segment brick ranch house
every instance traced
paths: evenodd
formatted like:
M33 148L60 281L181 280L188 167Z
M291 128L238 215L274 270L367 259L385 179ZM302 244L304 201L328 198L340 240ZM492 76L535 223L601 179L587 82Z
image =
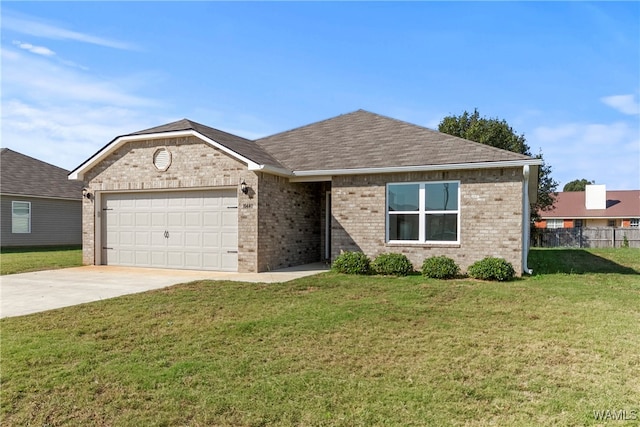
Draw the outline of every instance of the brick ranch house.
M485 256L499 256L512 263L518 272L526 271L529 242L529 209L536 196L540 160L430 130L416 125L360 110L253 141L184 119L180 121L117 137L70 173L70 179L83 181L86 188L83 203L83 263L94 264L249 272L259 272L333 259L342 251L362 251L372 258L381 253L404 252L417 269L425 258L436 255L450 256L464 269Z

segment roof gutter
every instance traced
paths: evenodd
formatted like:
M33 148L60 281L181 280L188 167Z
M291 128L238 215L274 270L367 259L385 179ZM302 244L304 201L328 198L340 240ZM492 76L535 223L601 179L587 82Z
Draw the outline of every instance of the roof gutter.
M329 176L346 175L371 174L433 171L484 169L507 167L512 167L535 166L543 164L541 159L531 159L529 160L519 160L490 162L464 163L436 165L417 165L413 166L381 167L344 169L303 170L301 171L293 171L293 177Z

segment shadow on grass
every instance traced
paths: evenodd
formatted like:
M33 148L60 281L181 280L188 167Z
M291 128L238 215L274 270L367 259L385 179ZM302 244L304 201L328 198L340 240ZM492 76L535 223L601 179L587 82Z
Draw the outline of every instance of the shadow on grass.
M31 246L27 247L4 247L0 248L0 253L4 254L15 253L47 252L60 251L75 250L82 249L82 245L65 245L61 246L59 245L57 246L41 246L35 247Z
M530 251L528 261L529 267L533 269L534 274L553 274L557 273L576 274L601 273L610 273L630 275L640 275L640 272L626 266L617 263L611 260L597 255L583 249L539 249Z

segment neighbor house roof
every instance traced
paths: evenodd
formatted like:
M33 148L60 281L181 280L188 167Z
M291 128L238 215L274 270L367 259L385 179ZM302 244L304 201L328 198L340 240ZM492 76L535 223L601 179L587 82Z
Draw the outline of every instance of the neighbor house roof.
M558 192L552 210L541 212L541 219L554 218L569 219L610 218L640 218L640 190L624 190L620 191L606 191L606 209L594 209L590 210L586 209L585 200L586 192Z
M413 166L518 161L532 160L531 157L496 148L439 132L413 124L361 110L346 114L257 140L256 143L280 161L288 169L295 171L322 171L370 168L408 167Z
M396 172L420 170L518 166L531 165L534 169L533 176L537 177L537 167L541 164L541 160L442 133L416 125L362 110L353 112L253 141L185 119L160 126L117 137L69 174L71 179L83 179L84 173L124 143L148 136L156 138L193 135L246 163L250 170L260 170L292 177L314 177L356 173Z
M68 180L67 176L69 171L3 147L0 151L0 192L4 195L16 195L55 198L76 199L80 200L82 196L82 183Z

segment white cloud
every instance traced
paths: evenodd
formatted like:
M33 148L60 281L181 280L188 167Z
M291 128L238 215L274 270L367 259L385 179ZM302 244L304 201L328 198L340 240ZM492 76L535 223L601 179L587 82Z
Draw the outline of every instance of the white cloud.
M3 48L2 52L3 74L3 98L14 96L22 98L29 98L34 101L41 102L63 103L67 101L97 103L118 106L146 106L157 105L156 101L132 94L133 91L126 89L137 84L125 79L115 79L111 80L97 77L58 65L39 57L26 56L18 52L12 52Z
M2 80L2 116L1 139L4 146L64 168L72 170L116 136L151 127L157 125L157 110L165 104L139 94L151 80L145 76L129 76L117 78L97 77L78 69L60 65L58 61L51 61L51 57L27 54L28 48L17 46L25 50L2 48L3 75Z
M634 94L626 94L624 95L617 95L609 96L601 98L601 101L607 105L625 114L630 115L635 115L640 114L640 104L635 98Z
M11 13L5 12L2 19L3 30L10 30L21 34L25 34L33 36L59 40L70 40L118 49L131 50L137 49L132 44L75 31L64 28L44 22L36 18L24 16L18 16Z
M25 43L18 41L13 41L13 44L17 46L22 49L27 50L35 54L46 56L54 56L55 52L45 47L41 46L35 46L29 43Z
M554 126L538 126L529 136L527 141L532 148L541 147L546 162L553 167L552 176L560 183L559 189L570 180L586 178L600 184L606 184L609 189L640 189L640 130L636 124L623 121L611 123L567 123Z

